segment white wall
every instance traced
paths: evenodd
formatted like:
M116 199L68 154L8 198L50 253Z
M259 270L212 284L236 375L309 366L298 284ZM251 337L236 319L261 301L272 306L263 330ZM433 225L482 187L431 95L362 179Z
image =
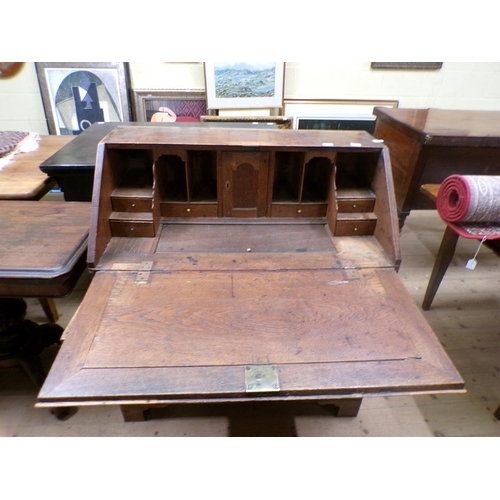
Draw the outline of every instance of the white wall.
M365 99L398 100L401 108L424 108L500 110L500 62L445 62L439 71L371 70L369 62L290 62L286 64L285 81L285 99ZM47 134L47 130L34 63L27 63L16 77L0 79L0 130L24 130ZM132 88L140 89L204 89L203 63L198 62L158 63L129 63Z
M13 77L0 79L0 130L32 131L43 134L48 133L35 67L33 63L26 63L19 74Z

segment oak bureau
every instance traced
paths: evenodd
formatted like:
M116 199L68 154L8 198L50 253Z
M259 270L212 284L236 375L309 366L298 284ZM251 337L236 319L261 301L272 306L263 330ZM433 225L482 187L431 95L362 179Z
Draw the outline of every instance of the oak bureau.
M125 420L144 419L149 406L181 403L308 400L331 406L339 415L356 416L363 396L464 392L464 383L396 273L400 264L399 232L388 149L364 132L120 126L98 144L93 194L88 263L93 279L79 309L66 330L66 338L38 398L37 407L120 404Z

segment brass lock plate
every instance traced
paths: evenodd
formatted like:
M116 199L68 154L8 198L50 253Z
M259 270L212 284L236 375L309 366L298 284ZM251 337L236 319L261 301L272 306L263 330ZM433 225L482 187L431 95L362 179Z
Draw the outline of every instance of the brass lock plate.
M271 365L249 365L245 367L245 382L246 392L276 392L280 390L278 367Z

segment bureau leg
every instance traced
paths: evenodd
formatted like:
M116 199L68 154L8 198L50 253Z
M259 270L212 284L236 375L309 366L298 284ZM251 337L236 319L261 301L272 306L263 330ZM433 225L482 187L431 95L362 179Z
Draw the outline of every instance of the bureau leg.
M459 235L448 226L447 226L443 236L433 269L430 277L423 301L422 306L422 310L429 310L435 295L447 269L454 255Z
M65 420L67 416L68 417L70 416L71 412L71 408L67 407L57 407L51 409L50 412L57 420Z
M150 408L149 406L145 405L121 405L121 409L123 417L125 422L140 421L146 421Z
M357 416L362 402L362 398L347 398L343 399L334 399L322 401L318 401L318 404L337 417L355 417Z
M498 420L500 420L500 404L494 413L494 418Z
M399 229L400 233L401 233L406 220L410 212L399 212L398 210L398 221Z

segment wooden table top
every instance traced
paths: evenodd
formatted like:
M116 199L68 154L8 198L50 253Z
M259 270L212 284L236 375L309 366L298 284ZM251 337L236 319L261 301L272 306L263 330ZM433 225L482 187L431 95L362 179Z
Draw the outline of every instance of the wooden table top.
M395 127L398 127L411 135L420 142L433 145L484 147L500 147L500 111L462 110L426 109L386 108L378 107L373 110L378 119L391 121Z
M39 201L10 200L0 202L0 236L0 296L43 297L55 297L67 295L84 269L88 238L90 218L90 203L82 202Z
M54 183L48 175L40 170L40 164L55 153L61 148L73 140L75 136L60 136L50 135L48 136L41 136L38 149L32 152L24 153L19 153L13 157L11 161L0 170L0 200L38 200L50 190Z
M43 201L36 203L29 201L0 201L0 232L2 236L0 246L0 279L7 277L27 277L40 278L54 276L66 272L75 256L86 248L90 221L90 203L82 202Z

